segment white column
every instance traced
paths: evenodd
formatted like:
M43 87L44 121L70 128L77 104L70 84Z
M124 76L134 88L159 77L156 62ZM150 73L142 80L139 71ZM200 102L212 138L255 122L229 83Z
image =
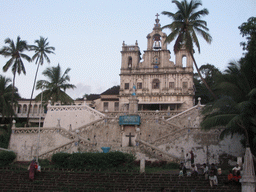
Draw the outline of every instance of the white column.
M253 161L252 155L249 147L247 147L246 150L244 160L243 173L242 177L240 181L242 185L242 192L255 192L255 185L256 181L255 177L255 173Z
M145 155L143 154L141 155L140 164L140 173L144 173L145 171Z

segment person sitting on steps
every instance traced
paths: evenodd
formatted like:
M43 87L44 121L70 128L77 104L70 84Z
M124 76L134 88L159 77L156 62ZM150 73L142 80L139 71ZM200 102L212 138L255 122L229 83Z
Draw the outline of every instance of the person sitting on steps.
M179 167L180 171L179 176L186 176L187 172L187 170L183 162L182 161Z
M192 164L191 171L192 171L191 176L193 177L197 177L198 176L198 172L197 167L195 164Z

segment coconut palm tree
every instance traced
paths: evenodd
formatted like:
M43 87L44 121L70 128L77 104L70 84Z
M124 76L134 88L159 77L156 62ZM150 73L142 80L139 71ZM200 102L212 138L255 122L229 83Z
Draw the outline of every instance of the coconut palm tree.
M36 60L35 64L37 64L37 67L35 75L34 82L31 95L28 111L27 118L27 125L29 121L29 117L31 106L31 104L33 96L35 86L38 72L40 64L41 65L43 65L45 60L49 63L50 63L50 60L47 54L55 53L53 52L55 49L55 48L49 46L49 42L47 42L47 38L40 37L40 39L39 40L35 40L35 44L37 45L31 45L29 46L30 50L36 51L34 52L36 53L32 56L32 60Z
M256 102L256 51L256 17L251 17L239 27L242 36L246 37L247 41L242 43L241 44L246 52L239 62L234 62L230 63L222 75L218 77L217 88L216 92L220 98L211 104L205 105L203 113L205 116L200 126L204 129L209 129L213 127L223 126L224 130L221 135L222 138L227 135L237 133L245 135L244 144L249 145L253 154L256 155Z
M188 3L187 0L180 1L175 0L171 1L178 7L178 11L175 13L164 11L161 13L173 19L173 23L163 26L162 29L169 28L171 32L166 39L166 43L170 43L176 38L174 49L175 54L180 51L180 49L184 47L190 54L192 58L197 71L200 77L207 88L216 100L216 96L210 88L207 83L202 76L198 68L197 64L193 55L194 51L194 44L198 49L199 54L200 52L200 46L199 41L196 34L200 34L207 43L211 43L212 38L208 32L207 23L199 18L206 15L209 13L207 9L203 9L199 11L196 9L201 5L202 5L200 1L196 0L192 0Z
M216 93L220 93L220 98L216 100L211 104L204 107L203 113L205 116L201 123L201 127L206 130L215 127L223 126L225 128L221 134L221 138L231 134L238 133L244 135L245 137L244 143L250 146L254 155L256 155L256 151L252 149L256 146L256 84L252 88L250 85L250 81L255 78L255 71L256 67L254 65L254 74L252 75L245 73L247 69L243 67L244 63L239 62L235 63L230 63L227 69L225 70L223 75L219 76L217 89Z
M59 101L63 104L71 103L74 101L73 100L69 95L65 93L66 89L72 89L76 88L76 86L72 84L66 83L70 81L70 76L69 78L68 72L72 69L68 68L67 68L63 74L61 74L61 69L59 63L57 67L55 67L47 68L47 69L43 71L43 75L47 77L50 81L44 80L40 80L37 82L36 89L43 89L43 100L46 102L51 99L52 104L54 104L54 102L59 102ZM36 100L40 100L40 94L36 96Z
M12 106L13 108L13 104L15 85L15 81L16 73L21 74L21 71L23 74L27 74L26 73L23 61L22 59L24 59L30 62L31 60L31 58L27 55L23 53L24 51L28 50L28 46L26 42L26 41L20 39L19 35L17 38L16 44L15 45L14 41L9 38L5 39L5 44L8 44L8 46L4 46L0 51L0 54L6 57L10 58L3 67L3 71L5 72L11 67L12 67L13 79L13 84L12 89L13 87L12 96Z
M14 114L14 110L13 110L11 102L12 102L12 91L13 89L11 83L11 79L7 78L3 77L5 76L0 75L0 113L2 116L2 120L3 122L4 118L12 116ZM17 103L17 99L20 98L17 88L15 88L14 91L14 103Z

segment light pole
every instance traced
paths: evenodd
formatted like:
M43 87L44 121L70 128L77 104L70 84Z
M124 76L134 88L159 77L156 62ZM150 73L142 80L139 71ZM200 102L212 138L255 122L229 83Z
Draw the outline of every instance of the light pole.
M39 112L39 124L38 135L38 139L37 152L37 156L36 160L38 164L39 167L39 160L38 162L39 158L38 160L39 156L39 151L40 139L40 135L41 121L41 114L43 109L42 100L43 94L43 90L41 93L41 108Z

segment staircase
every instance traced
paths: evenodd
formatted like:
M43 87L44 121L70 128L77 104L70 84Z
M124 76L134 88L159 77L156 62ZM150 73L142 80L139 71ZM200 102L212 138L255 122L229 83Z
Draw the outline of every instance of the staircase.
M35 176L35 180L31 183L28 178L28 171L23 169L15 168L0 168L0 191L68 191L85 191L124 192L127 187L132 191L140 192L144 191L151 192L158 192L163 187L169 192L190 192L194 190L197 192L241 192L241 186L231 185L223 185L227 177L226 175L218 176L219 185L212 188L209 185L209 181L204 180L204 176L199 176L198 178L186 177L178 177L177 175L165 173L160 174L141 174L135 171L131 172L126 171L122 172L119 169L112 173L106 172L83 170L76 170L76 173L72 170L51 169L43 168L41 173Z

